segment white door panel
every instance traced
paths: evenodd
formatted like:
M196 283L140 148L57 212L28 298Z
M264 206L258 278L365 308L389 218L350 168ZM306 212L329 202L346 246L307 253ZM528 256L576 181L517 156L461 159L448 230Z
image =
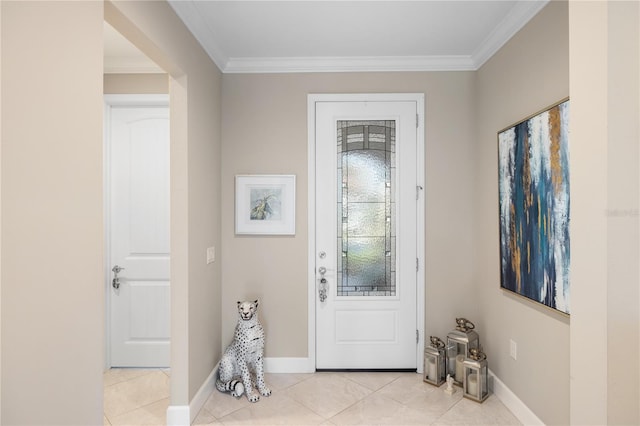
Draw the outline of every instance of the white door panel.
M315 148L316 174L316 270L324 266L327 291L325 301L316 298L316 368L322 369L417 369L416 344L416 305L417 213L416 194L417 146L416 125L417 103L413 101L387 101L383 102L316 102ZM318 286L322 277L318 274Z
M353 344L362 343L366 344L381 343L397 344L399 340L398 337L398 312L394 310L336 310L335 315L336 332L335 341L339 344Z
M169 163L169 111L166 105L146 106L124 105L113 105L108 108L108 135L107 140L109 188L109 269L116 265L124 268L119 274L119 288L109 286L110 312L110 358L112 367L168 367L170 359L170 316Z

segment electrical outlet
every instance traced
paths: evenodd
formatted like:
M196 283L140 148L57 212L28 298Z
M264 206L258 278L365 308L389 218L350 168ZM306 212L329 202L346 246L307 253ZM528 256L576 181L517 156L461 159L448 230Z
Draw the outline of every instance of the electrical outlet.
M510 341L510 356L515 360L517 360L517 344L515 341L511 340Z
M215 247L208 247L206 250L206 258L207 264L209 264L215 262Z

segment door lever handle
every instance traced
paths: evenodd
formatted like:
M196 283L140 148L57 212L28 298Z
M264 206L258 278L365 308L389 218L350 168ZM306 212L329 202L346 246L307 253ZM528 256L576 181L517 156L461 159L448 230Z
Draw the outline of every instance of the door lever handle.
M327 298L327 292L328 286L326 278L322 277L320 280L319 291L319 296L320 302L325 302Z
M320 273L319 290L318 288L320 302L325 302L327 298L328 283L326 277L325 279L325 275L327 271L326 267L322 266L318 268L319 275Z
M118 275L121 271L125 269L124 267L120 267L119 265L115 265L112 269L113 274L114 272L114 277L112 281L112 287L116 290L120 288L120 279Z

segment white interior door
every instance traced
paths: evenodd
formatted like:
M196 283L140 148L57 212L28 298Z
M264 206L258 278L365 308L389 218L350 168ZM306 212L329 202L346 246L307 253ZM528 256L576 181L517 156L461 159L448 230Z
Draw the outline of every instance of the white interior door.
M170 367L170 282L169 197L170 193L169 170L169 111L166 96L137 105L112 103L107 105L107 141L106 145L107 161L108 249L109 303L110 364L114 367ZM122 269L117 275L112 271L116 266Z
M416 369L418 365L417 350L417 212L417 101L369 101L365 102L317 102L315 127L316 211L316 365L317 369ZM320 294L326 286L326 299Z

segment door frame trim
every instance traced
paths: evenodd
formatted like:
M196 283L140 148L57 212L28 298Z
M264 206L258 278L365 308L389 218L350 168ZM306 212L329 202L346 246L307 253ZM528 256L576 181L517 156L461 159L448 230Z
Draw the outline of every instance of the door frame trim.
M111 214L110 193L111 189L110 182L110 166L111 162L110 151L110 130L111 111L113 107L134 106L164 106L169 107L170 98L169 94L104 94L103 99L104 106L103 125L103 211L104 252L103 256L104 260L103 283L105 295L105 313L104 370L111 368L111 271L111 242L110 235Z
M316 202L316 159L315 152L316 142L315 138L316 128L316 102L356 102L415 101L417 106L417 162L416 185L422 189L418 191L419 201L417 207L417 234L416 238L418 263L416 297L416 325L418 333L418 341L416 345L416 363L418 372L423 373L424 324L425 320L425 274L424 270L425 260L425 164L425 95L421 93L362 93L358 94L308 94L307 100L308 144L308 266L307 270L308 296L308 358L307 372L314 372L316 368L316 284L315 262L316 240L315 236L316 218L315 214Z

